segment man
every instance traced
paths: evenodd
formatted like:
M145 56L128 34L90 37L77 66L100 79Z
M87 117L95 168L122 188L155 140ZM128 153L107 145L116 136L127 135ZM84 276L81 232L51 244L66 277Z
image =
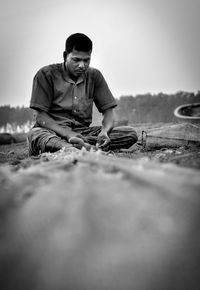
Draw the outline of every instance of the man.
M80 149L84 147L88 150L93 146L106 150L113 150L123 148L128 148L137 141L137 134L133 128L126 126L113 128L114 119L113 110L117 104L104 78L99 70L89 67L92 50L92 42L86 35L79 33L75 33L68 37L65 44L64 59L64 63L49 65L44 67L38 71L34 78L30 106L35 112L36 121L34 126L30 131L28 135L29 151L30 155L35 155L45 152L54 152L64 147L69 148L74 147ZM90 127L92 120L92 113L93 101L97 108L103 115L102 122L102 126L96 126Z

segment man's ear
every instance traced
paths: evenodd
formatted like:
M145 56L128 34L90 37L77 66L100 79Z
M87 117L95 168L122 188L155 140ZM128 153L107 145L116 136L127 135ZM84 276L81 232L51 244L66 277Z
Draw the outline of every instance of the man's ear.
M63 55L64 61L66 61L67 56L67 52L65 51L64 50Z

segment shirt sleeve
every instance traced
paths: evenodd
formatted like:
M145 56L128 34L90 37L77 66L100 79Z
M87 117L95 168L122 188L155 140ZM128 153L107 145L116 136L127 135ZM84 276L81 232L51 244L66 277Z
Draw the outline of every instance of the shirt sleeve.
M95 82L94 93L94 102L97 108L101 113L107 110L108 109L113 108L117 106L117 104L106 82L103 76L100 71L97 70L97 74Z
M52 86L50 77L48 76L46 71L42 69L38 71L33 80L32 92L30 104L30 108L35 109L40 109L45 111L48 112L51 106L51 105L53 98L53 86Z

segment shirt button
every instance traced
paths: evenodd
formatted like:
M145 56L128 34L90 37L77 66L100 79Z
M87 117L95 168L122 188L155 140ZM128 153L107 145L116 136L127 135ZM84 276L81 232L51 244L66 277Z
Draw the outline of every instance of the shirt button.
M76 99L79 97L75 96L75 100Z

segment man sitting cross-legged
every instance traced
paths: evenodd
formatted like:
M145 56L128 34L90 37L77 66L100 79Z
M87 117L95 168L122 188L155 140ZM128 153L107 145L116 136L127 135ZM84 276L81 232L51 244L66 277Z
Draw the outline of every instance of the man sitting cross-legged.
M92 50L92 42L86 35L79 33L75 33L67 38L63 55L65 59L63 63L49 65L42 68L38 71L34 78L30 106L36 113L36 121L34 126L30 131L28 135L29 151L30 155L35 155L45 152L54 152L64 147L69 148L75 147L79 149L84 147L88 150L93 145L104 150L114 150L124 148L128 148L138 141L136 130L129 126L113 127L114 121L113 109L117 106L116 102L101 72L95 68L89 67ZM90 126L92 119L92 113L93 101L97 108L103 115L102 122L102 126Z

